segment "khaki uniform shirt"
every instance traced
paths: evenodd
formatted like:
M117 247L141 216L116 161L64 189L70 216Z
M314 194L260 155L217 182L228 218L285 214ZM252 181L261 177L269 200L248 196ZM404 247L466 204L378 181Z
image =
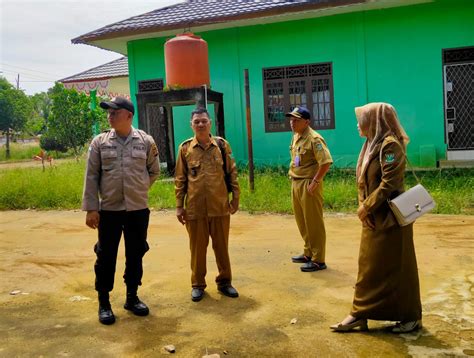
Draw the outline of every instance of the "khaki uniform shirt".
M159 174L159 160L157 147L152 137L147 135L144 131L132 128L131 132L125 141L117 135L114 129L100 134L93 139L89 148L85 178L82 209L86 211L94 210L127 211L141 210L148 207L148 190Z
M301 135L297 133L294 134L290 147L291 163L290 162L289 176L294 179L312 179L321 165L333 162L331 155L322 136L312 129L309 126Z
M387 199L392 199L404 192L404 177L406 162L406 158L402 144L394 136L387 136L381 144L379 154L370 160L369 164L366 170L358 184L358 196L359 206L361 203L372 217L377 228L387 228L397 224L396 220L388 204Z
M230 179L232 190L233 198L238 199L240 194L240 189L237 180L237 171L235 162L231 155L232 151L228 142L221 138L217 137L211 137L210 145L206 148L202 148L195 137L183 142L179 148L175 173L175 185L176 207L186 207L186 218L191 220L206 217L210 217L230 215L229 206L229 197L224 178L223 161L222 154L216 139L224 140L226 160L226 172L230 174Z

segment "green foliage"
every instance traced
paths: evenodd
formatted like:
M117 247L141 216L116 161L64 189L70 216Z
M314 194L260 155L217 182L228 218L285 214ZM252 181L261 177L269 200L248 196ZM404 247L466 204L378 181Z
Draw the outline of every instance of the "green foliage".
M89 109L89 99L85 94L77 92L75 89L66 89L61 83L56 83L51 92L51 96L53 103L50 114L47 121L47 127L46 136L53 139L62 146L73 151L77 159L84 145L92 138L93 133L92 131L94 119L100 115L97 109L93 111Z
M0 210L33 208L42 209L80 209L85 165L85 160L78 162L61 164L42 172L40 165L35 168L0 170ZM474 169L445 169L418 173L421 181L434 197L438 205L433 213L448 214L463 214L474 215ZM241 210L253 213L262 212L283 213L292 214L292 209L290 192L291 184L284 169L266 168L258 171L255 176L255 190L252 194L249 189L247 172L243 171L239 177L241 188ZM357 196L354 170L331 169L324 182L324 204L326 212L348 212L355 213L357 209ZM171 178L163 177L151 187L149 198L149 206L155 210L164 209L175 209L174 184ZM412 175L407 173L407 187L413 186L416 182Z
M9 142L12 131L15 132L19 132L23 130L29 117L32 115L33 108L28 96L25 95L23 91L15 89L5 78L0 77L0 131L6 134L7 138L6 157L9 158L10 154Z
M53 151L64 153L68 151L68 149L65 144L64 145L61 141L54 137L52 137L50 133L46 133L48 134L43 135L40 140L40 144L41 148L48 152Z
M32 103L33 109L33 114L28 120L25 127L25 132L30 135L35 135L42 134L45 130L48 119L51 112L52 104L52 100L47 92L42 92L34 95L30 97Z
M5 133L9 128L15 131L21 131L32 112L32 105L28 97L24 93L23 91L15 89L4 77L0 77L0 130Z
M110 125L107 118L107 111L104 110L99 107L98 109L93 112L94 119L99 126L99 132L102 132L110 128ZM111 100L107 97L99 97L98 95L97 100L97 105L101 102L107 100Z

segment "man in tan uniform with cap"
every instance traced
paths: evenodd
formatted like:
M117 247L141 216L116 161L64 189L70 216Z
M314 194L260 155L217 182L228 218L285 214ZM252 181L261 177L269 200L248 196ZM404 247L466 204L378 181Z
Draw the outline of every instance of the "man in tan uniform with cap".
M192 301L200 301L204 296L206 268L206 253L210 235L218 269L216 280L219 292L230 297L238 297L238 292L231 284L232 276L228 248L228 243L230 220L230 214L234 214L238 210L240 189L237 180L237 171L229 143L220 137L214 137L210 134L211 120L206 109L200 108L191 113L191 126L196 136L183 142L179 148L175 173L176 212L179 222L186 226L189 236L190 244L192 277L191 275L192 290L191 295ZM229 203L229 192L232 192L232 199Z
M296 263L303 263L300 271L309 272L326 269L325 256L326 233L323 218L323 179L332 164L332 158L325 142L321 135L309 127L311 115L307 108L300 106L285 115L290 118L290 124L294 133L290 148L291 160L289 175L292 180L292 190L291 194L295 218L301 235L304 241L304 254L292 257L292 261Z
M109 299L109 293L113 288L118 247L122 233L124 234L126 263L124 278L127 288L127 296L124 308L131 311L136 315L145 316L149 313L149 308L137 297L137 290L143 274L142 259L149 248L146 240L149 217L148 200L148 190L159 175L159 160L157 148L152 137L141 131L132 127L134 106L127 98L117 97L108 102L101 102L100 106L108 111L108 120L112 129L100 134L93 139L89 149L85 179L82 210L87 211L86 225L94 229L98 228L98 241L94 248L97 258L95 265L96 280L95 285L99 299L99 321L104 324L111 324L115 322Z

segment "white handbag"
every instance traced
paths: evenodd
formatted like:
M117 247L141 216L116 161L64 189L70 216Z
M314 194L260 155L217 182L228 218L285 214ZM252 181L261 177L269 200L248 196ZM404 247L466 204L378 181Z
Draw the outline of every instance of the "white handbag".
M397 221L400 226L405 226L413 223L416 219L435 208L436 204L433 198L423 186L409 162L407 157L405 154L405 159L415 178L418 184L403 193L392 199L388 199L387 201ZM382 164L382 151L380 151L380 161Z
M435 201L428 192L420 183L393 199L387 201L400 226L405 226L414 222L418 218L424 214L432 210L436 205Z

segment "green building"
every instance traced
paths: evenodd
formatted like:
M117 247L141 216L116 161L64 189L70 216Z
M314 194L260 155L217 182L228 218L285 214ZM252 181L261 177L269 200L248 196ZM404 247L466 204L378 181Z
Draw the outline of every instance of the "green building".
M128 55L131 98L135 100L141 91L161 89L165 83L164 43L168 39L189 29L208 42L210 74L212 90L223 93L224 107L225 137L231 141L237 161L248 161L244 74L246 68L249 73L254 161L258 164L286 164L289 160L290 127L283 114L298 104L304 104L313 111L313 127L325 137L337 167L354 167L363 141L357 134L354 107L371 102L388 102L394 105L411 140L407 155L414 166L434 167L444 160L474 160L474 0L345 0L267 1L189 1L164 8L112 24L73 39L73 43L83 43ZM178 143L190 136L189 117L192 106L174 107L172 119L173 143ZM150 111L149 116L162 116L162 111ZM153 135L159 141L160 132L158 127Z

